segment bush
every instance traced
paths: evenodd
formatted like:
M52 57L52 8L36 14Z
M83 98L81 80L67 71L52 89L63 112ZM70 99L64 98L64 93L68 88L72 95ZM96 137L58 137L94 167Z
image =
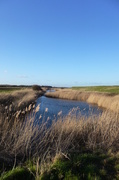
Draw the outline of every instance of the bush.
M32 88L33 90L38 91L43 89L38 85L33 85Z

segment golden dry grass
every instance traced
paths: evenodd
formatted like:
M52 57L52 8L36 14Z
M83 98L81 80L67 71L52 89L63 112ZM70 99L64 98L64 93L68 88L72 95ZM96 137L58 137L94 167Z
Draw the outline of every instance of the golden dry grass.
M7 164L11 165L11 166L15 165L20 162L21 164L24 160L35 157L39 157L39 162L50 160L56 156L56 154L61 154L66 156L70 153L80 152L87 151L93 152L99 150L102 152L108 152L109 150L113 152L119 152L119 115L115 113L108 112L104 112L101 116L92 116L88 118L84 117L75 115L75 111L72 111L68 116L64 117L59 117L58 121L53 121L52 126L47 129L47 122L43 122L40 126L35 124L34 123L34 116L29 119L23 121L22 119L17 119L12 120L1 117L0 120L0 156L1 166Z
M28 89L18 90L14 91L10 93L0 94L0 98L1 102L5 103L3 102L8 101L11 99L14 101L16 101L18 104L20 100L23 102L30 101L28 100L33 100L36 96L36 92L29 88L26 88Z
M119 95L113 95L105 93L90 92L86 92L75 90L67 89L61 90L61 89L54 92L50 92L46 93L46 96L56 98L67 99L72 100L87 101L89 103L97 104L99 106L118 113L119 111Z
M0 93L0 111L3 113L5 113L5 109L7 110L11 109L11 111L16 112L18 110L22 110L29 106L29 104L34 103L37 98L45 92L41 91L33 91L32 89L28 88L25 89L17 90L10 93Z

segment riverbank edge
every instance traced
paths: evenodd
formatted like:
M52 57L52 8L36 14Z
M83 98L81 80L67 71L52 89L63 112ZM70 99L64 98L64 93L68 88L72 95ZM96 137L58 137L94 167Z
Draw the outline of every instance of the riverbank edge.
M60 89L53 92L49 92L45 93L45 95L46 97L55 98L71 100L84 101L89 103L98 105L100 107L104 108L108 110L110 110L116 113L119 113L119 95L115 95L110 93L106 93L90 92L86 92L77 90L67 89Z
M7 114L7 111L13 114L17 112L18 111L23 111L25 115L25 110L30 106L31 109L28 110L32 110L33 104L35 104L37 99L45 94L46 91L45 90L35 91L30 88L25 88L27 89L19 90L15 91L11 93L6 93L4 94L0 93L0 113L3 114Z

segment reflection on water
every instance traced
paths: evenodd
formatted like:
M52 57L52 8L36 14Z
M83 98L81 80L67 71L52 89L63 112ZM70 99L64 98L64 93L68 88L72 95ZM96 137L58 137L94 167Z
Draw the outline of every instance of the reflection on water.
M47 120L51 121L58 118L60 116L64 116L68 115L70 111L74 108L78 109L76 113L79 113L79 111L82 116L87 116L87 117L91 115L99 115L102 111L102 109L101 109L96 106L89 104L85 102L78 101L64 100L60 99L50 98L43 96L39 98L38 99L36 105L36 106L40 105L40 109L39 110L36 114L36 116L35 118L38 123L39 120L43 121L42 120L46 121Z

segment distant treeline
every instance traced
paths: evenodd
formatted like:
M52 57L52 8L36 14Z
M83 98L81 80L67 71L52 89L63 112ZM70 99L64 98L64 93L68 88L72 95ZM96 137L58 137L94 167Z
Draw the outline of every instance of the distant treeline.
M13 87L32 87L32 86L20 85L0 85L0 87L7 87L5 88L10 87L12 88Z
M9 84L0 84L0 88L32 88L34 85L9 85ZM49 85L37 85L40 86L41 88L47 88L47 89L50 89L50 88L60 88L55 86L49 86ZM60 87L61 89L65 89L69 87ZM35 84L36 85L36 84Z
M1 83L0 88L20 88L24 87L22 88L27 87L25 88L29 87L30 88L34 85L12 85L2 84ZM39 87L48 88L52 88L52 86L46 86L48 85L44 86L45 85Z

